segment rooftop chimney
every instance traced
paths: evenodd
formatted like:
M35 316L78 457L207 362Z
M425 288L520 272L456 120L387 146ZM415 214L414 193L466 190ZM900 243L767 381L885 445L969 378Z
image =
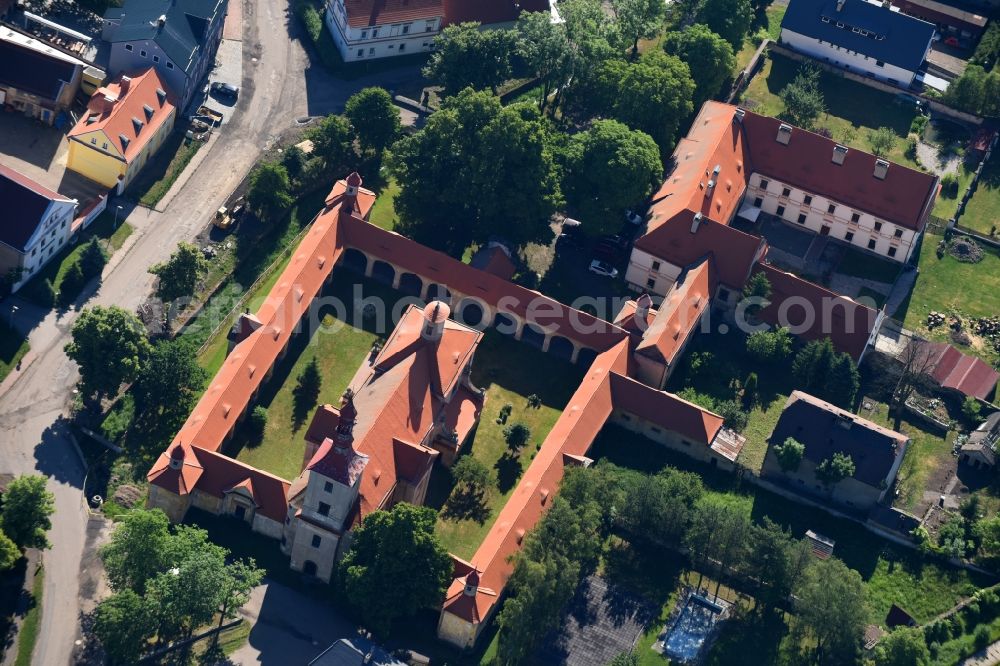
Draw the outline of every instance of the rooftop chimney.
M636 308L634 318L638 321L640 326L644 326L646 324L652 301L650 295L643 293L636 301Z
M691 232L692 234L696 233L703 218L702 213L698 212L692 217Z
M832 160L834 164L842 165L846 156L848 152L848 148L844 146L837 144L833 150Z
M789 143L792 131L792 127L785 123L780 123L776 137L776 141L784 145L788 145Z
M131 81L131 77L123 75L120 80L120 90L119 97L123 98L128 92L130 88Z
M735 116L734 116L736 120L742 123L745 116L746 111L741 108L737 108L735 112Z
M838 12L842 11L843 8L845 3L845 0L837 0L836 11Z
M156 22L157 23L157 27L162 28L165 26L166 19L166 15L165 14L161 14L158 18Z
M889 167L889 162L883 159L876 159L873 176L883 181L886 178Z

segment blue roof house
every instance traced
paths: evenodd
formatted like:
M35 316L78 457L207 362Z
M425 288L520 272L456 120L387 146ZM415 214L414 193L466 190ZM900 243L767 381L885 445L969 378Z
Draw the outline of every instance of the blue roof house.
M780 41L784 45L806 55L856 73L905 87L910 85L924 62L930 48L935 29L933 24L901 13L896 8L865 0L791 0L781 25Z

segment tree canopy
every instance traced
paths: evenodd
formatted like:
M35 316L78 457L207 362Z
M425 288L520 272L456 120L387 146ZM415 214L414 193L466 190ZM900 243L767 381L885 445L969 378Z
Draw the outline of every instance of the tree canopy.
M472 242L484 243L498 235L517 247L532 242L549 242L552 238L548 220L561 202L556 165L549 142L549 126L532 107L524 105L502 106L496 96L467 89L444 102L441 110L431 115L422 130L397 142L394 146L392 168L402 188L394 201L401 220L397 230L422 243L459 257Z
M151 437L154 443L160 443L164 437L171 437L187 417L208 377L207 372L197 363L197 353L195 347L181 338L170 341L164 340L155 344L134 385L134 393L143 421L142 427Z
M667 33L663 46L667 53L678 57L687 63L696 86L694 105L697 109L707 100L718 94L724 83L732 76L736 66L736 61L733 47L723 38L703 24L696 24L683 30Z
M898 627L880 640L875 650L875 666L928 666L931 662L931 656L922 630L918 628Z
M353 145L354 137L350 122L344 116L331 114L322 119L318 124L307 132L307 136L314 144L313 154L322 159L326 166L327 172L333 175L338 175L355 164L356 156Z
M46 477L38 475L22 475L13 480L7 487L0 510L0 528L4 534L20 548L33 548L42 549L50 547L46 534L51 528L51 515L55 512L54 495L46 488Z
M368 515L356 530L351 548L340 562L339 569L349 601L360 610L367 628L378 634L386 634L395 618L410 616L421 609L441 603L453 571L451 558L434 533L436 511L400 502L389 511L377 511Z
M666 4L661 0L611 0L611 5L617 24L618 30L623 40L631 44L633 54L637 54L639 40L654 37L663 25Z
M810 130L819 116L825 112L825 103L823 95L819 87L821 72L817 67L809 65L802 65L795 78L782 89L779 94L784 104L784 110L782 116L796 126Z
M21 552L16 543L5 534L4 532L0 531L0 573L4 572L12 568L21 556Z
M804 456L805 448L803 444L791 437L787 437L784 442L774 445L772 449L781 469L787 472L793 472L797 470Z
M649 135L629 128L622 123L612 120L599 120L587 130L571 137L567 152L564 180L564 190L568 202L577 216L585 222L589 233L613 232L619 228L623 210L642 203L662 181L663 172L658 146Z
M356 132L359 143L363 149L379 154L398 138L401 128L399 109L393 104L391 96L385 89L378 87L368 87L356 93L347 100L344 113Z
M868 132L867 137L869 145L874 155L878 157L884 157L893 149L898 141L898 137L892 128L883 126Z
M144 326L135 315L117 306L95 306L83 310L71 328L72 341L65 346L66 355L78 364L81 376L82 391L87 398L95 394L99 396L116 394L122 384L136 379L150 352L150 346Z
M552 22L549 12L524 12L520 16L516 25L518 57L524 62L524 66L542 82L542 88L539 104L540 109L545 110L550 95L554 89L558 89L568 81L572 73L576 57L574 47L569 38L565 22Z
M823 460L816 468L815 475L824 485L831 486L854 475L856 467L853 460L849 454L838 452L834 452L832 456Z
M772 330L764 330L756 331L747 338L746 344L747 352L757 360L770 363L783 361L791 354L793 339L787 328L782 327Z
M199 283L208 272L209 264L196 246L190 243L181 242L166 262L155 264L149 268L149 272L159 278L156 294L159 298L168 302L193 295Z
M423 71L425 77L443 86L446 94L455 95L467 87L479 90L496 91L497 87L512 76L511 56L516 50L516 35L513 31L504 29L481 29L480 24L471 22L447 26L435 39L435 49Z
M798 380L800 389L842 407L850 406L853 402L860 385L859 374L853 360L848 354L836 351L829 338L812 341L805 345L794 358L792 366L792 374Z
M744 36L749 32L753 19L753 7L750 0L704 0L697 15L697 22L704 24L712 31L720 36L729 43L735 53L742 47Z
M847 662L855 658L868 614L865 604L864 584L859 573L849 568L836 558L824 560L813 559L805 570L795 590L795 610L798 617L811 631L817 643L816 649L818 661Z
M94 613L93 632L100 642L112 664L135 664L144 653L150 638L156 630L157 622L156 615L157 609L150 600L144 598L130 589L126 589L115 593L99 602Z
M255 168L251 175L247 195L247 201L251 209L255 211L262 219L269 221L275 221L291 206L294 200L290 192L290 184L287 170L282 164L275 162L264 162Z

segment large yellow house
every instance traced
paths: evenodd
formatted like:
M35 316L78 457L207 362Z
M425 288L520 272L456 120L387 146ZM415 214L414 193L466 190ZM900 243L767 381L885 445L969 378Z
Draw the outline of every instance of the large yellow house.
M154 68L150 68L135 77L122 76L116 81L98 89L91 98L87 111L69 133L68 168L109 188L118 187L119 193L127 186L161 145L174 126L176 109L172 96Z

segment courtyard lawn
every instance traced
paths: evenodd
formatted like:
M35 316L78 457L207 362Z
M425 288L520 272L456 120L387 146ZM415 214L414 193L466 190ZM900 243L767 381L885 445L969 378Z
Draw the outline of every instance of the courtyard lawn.
M18 291L19 296L44 307L51 307L53 303L47 302L45 293L42 288L46 280L50 280L53 286L58 290L64 276L71 266L78 261L82 254L85 246L92 238L96 237L109 256L121 248L133 231L133 227L119 218L116 228L114 213L109 211L103 213L85 230L81 232L79 238L73 243L67 245Z
M11 371L27 353L30 347L28 340L13 329L5 321L0 323L0 382L2 382Z
M994 228L1000 225L1000 155L994 154L991 159L984 167L983 172L976 191L967 204L964 213L959 219L958 223L962 226L984 234L989 235ZM965 189L961 187L960 192Z
M126 195L135 200L141 205L152 208L163 198L197 152L204 145L203 141L186 139L184 130L176 129L169 135L153 158L127 189Z
M953 310L960 312L966 320L972 317L1000 315L1000 254L983 245L984 259L976 264L959 262L946 253L940 260L936 255L936 248L943 237L926 232L920 252L919 274L910 296L892 316L904 323L905 327L933 340L949 341L948 327L942 326L929 331L925 326L929 311L947 312ZM979 355L988 361L996 357L987 343L974 339L972 347L963 347L962 350Z
M553 426L581 380L585 369L549 355L494 331L487 331L473 360L472 381L475 386L486 390L486 401L479 425L463 454L472 456L496 473L496 486L492 490L484 511L476 517L451 516L444 510L439 518L436 531L447 551L466 559L471 557L487 533L542 442ZM505 426L520 422L531 429L531 439L516 458L505 455L508 450L503 434ZM439 466L432 480L427 503L438 508L444 506L451 487L450 475ZM501 407L509 403L513 409L505 425L496 423ZM538 409L528 406L528 397L533 394L542 400Z
M370 212L369 219L372 223L384 229L391 230L394 228L397 217L394 205L395 198L400 189L395 180L390 178L378 194L376 201Z
M894 283L901 269L900 264L879 258L873 255L854 248L848 248L836 269L837 272L849 276L867 279L889 284Z
M736 55L737 65L737 73L745 68L749 63L760 44L765 32L767 37L773 41L778 41L780 34L780 27L787 8L787 5L772 4L766 8L764 18L767 22L756 19L751 33L744 38L743 46Z
M868 131L884 126L890 127L897 134L898 141L887 157L893 161L918 170L920 166L906 155L906 139L911 123L917 112L912 105L901 103L892 95L823 71L820 77L820 87L827 110L815 122L816 129L824 128L830 131L835 141L866 151L871 151L867 137ZM779 95L782 89L794 79L801 64L780 54L772 54L742 95L742 102L750 109L765 115L777 117L783 113L784 105Z

